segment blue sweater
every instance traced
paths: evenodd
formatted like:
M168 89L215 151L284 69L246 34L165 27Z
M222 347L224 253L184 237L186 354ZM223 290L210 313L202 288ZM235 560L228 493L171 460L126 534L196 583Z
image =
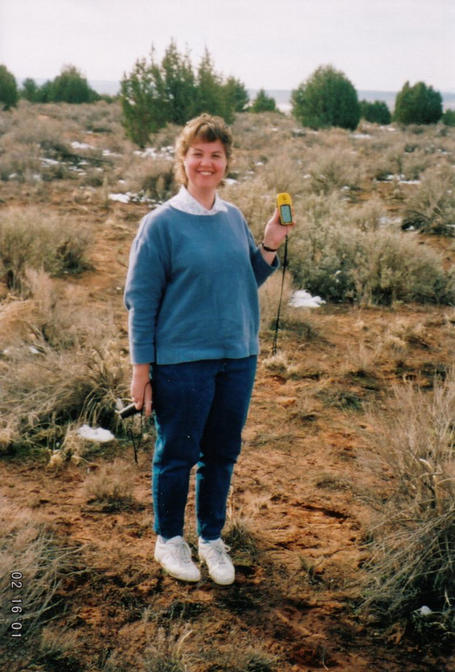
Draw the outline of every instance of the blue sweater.
M129 314L129 330L131 361L136 364L145 363L171 364L206 359L241 358L258 354L259 309L258 288L278 265L277 257L272 266L264 260L240 211L233 205L226 203L227 211L208 216L187 214L166 203L144 217L132 245L124 298Z

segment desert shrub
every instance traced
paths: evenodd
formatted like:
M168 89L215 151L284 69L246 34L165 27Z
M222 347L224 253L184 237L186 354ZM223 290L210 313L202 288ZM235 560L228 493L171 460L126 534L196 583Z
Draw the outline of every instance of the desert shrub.
M450 236L455 236L455 174L452 166L445 162L425 171L420 185L415 193L406 204L402 225L403 229L415 228L422 232Z
M362 118L370 122L386 125L391 123L392 116L386 102L376 100L372 103L363 99L360 103L360 113Z
M20 182L35 182L42 168L39 154L39 150L37 146L30 147L25 152L23 146L13 143L11 138L6 137L0 140L0 179L3 181L14 180Z
M137 158L123 167L122 174L126 174L126 186L127 190L159 201L163 201L168 198L177 190L174 179L173 161L165 158L143 158L138 161Z
M362 174L360 165L353 159L352 150L342 147L332 147L334 148L314 149L306 153L305 162L305 172L310 176L309 185L314 193L319 194L327 194L336 189L357 190L360 186Z
M16 106L18 99L18 92L16 80L14 76L4 65L0 65L0 103L3 103L3 109L6 110Z
M441 94L421 81L412 86L407 81L396 97L393 120L405 124L429 124L438 122L441 118L443 113L442 100Z
M257 176L245 181L230 185L225 186L221 191L223 198L236 204L241 210L258 242L262 239L263 232L266 221L273 215L275 194L268 189L264 180L261 176Z
M297 285L329 301L349 301L365 304L389 304L396 300L424 302L452 302L455 296L454 275L444 271L440 256L431 249L421 247L411 234L396 233L386 228L378 231L362 231L350 224L347 206L334 195L328 198L314 197L306 201L305 223L299 229L298 236L293 237L290 255L290 268Z
M16 615L5 609L0 613L0 635L6 640L5 635L10 631L12 621L22 625L15 631L21 633L23 637L32 635L40 623L44 622L51 609L55 609L57 604L57 592L65 576L76 569L77 549L60 548L51 532L42 525L32 519L29 511L15 507L5 498L0 498L0 518L2 533L0 540L0 593L3 605L11 605L12 598L21 598L23 603L17 603ZM16 588L12 587L12 582L20 587Z
M43 269L50 274L58 276L67 273L77 273L89 267L86 254L89 243L89 236L87 231L75 229L74 224L69 218L63 219L33 207L16 207L3 210L0 214L0 273L6 280L9 287L20 290L24 282L26 268Z
M360 108L356 91L349 79L340 71L335 70L332 66L321 66L311 75L309 79L292 92L292 115L305 126L313 128L326 128L332 126L337 126L349 129L355 129L360 119Z
M266 193L270 194L271 202L273 204L273 197L276 193L283 192L288 192L292 194L294 198L298 195L306 193L307 187L307 178L305 178L305 170L301 161L294 159L286 150L277 157L272 157L260 171L260 175L265 183Z
M8 303L0 314L0 384L0 446L3 451L22 447L28 450L39 446L55 447L62 442L69 423L80 422L99 424L116 432L123 426L116 412L117 400L128 398L127 384L129 364L114 341L115 328L112 314L108 309L101 313L87 306L82 295L77 298L70 289L59 293L52 281L45 273L28 271L26 278L30 299Z
M291 153L295 159L300 157L303 144L300 138L296 139L294 132L305 132L295 128L295 121L291 118L278 111L273 112L252 113L248 111L236 116L231 126L234 138L233 168L237 170L238 160L243 164L251 163L251 171L258 162L266 164L283 157L284 152L289 157ZM309 141L314 138L314 134L310 134Z
M377 515L371 526L370 559L367 566L370 574L366 594L365 606L376 611L388 620L405 619L420 630L437 637L438 641L455 636L455 611L454 607L455 579L453 560L455 549L455 486L453 466L453 448L455 444L455 378L452 371L444 381L436 380L432 392L425 392L409 385L396 389L391 412L371 419L376 430L373 437L378 457L378 473L387 479L387 484L383 483ZM425 615L419 611L423 605L431 611ZM385 504L383 494L384 484L388 495Z

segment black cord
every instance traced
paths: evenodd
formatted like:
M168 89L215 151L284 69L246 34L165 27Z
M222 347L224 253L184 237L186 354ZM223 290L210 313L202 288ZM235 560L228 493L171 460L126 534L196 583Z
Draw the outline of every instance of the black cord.
M288 254L288 237L286 234L284 252L282 266L282 277L280 293L276 320L275 325L275 330L273 343L272 350L272 356L276 355L277 350L278 334L280 326L280 319L282 300L284 287L285 273L287 268Z
M137 456L142 440L144 428L143 427L143 416L141 412L140 426L140 430L138 434L134 435L130 426L127 430L127 434L131 441L133 446L134 454L134 459L137 466L138 462L138 458Z
M145 397L145 391L148 385L152 385L149 380L144 387L143 400L143 407L139 410L135 408L135 403L131 404L125 409L120 414L123 420L131 416L136 414L140 414L140 430L138 434L134 436L131 426L127 427L127 434L131 441L133 446L135 463L138 464L138 459L137 455L142 441L144 430L144 417L143 413Z

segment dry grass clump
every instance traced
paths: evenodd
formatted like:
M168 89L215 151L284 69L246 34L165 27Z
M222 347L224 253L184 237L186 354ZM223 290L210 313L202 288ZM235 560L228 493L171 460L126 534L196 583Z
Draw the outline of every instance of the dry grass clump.
M455 545L455 377L453 371L444 382L436 382L431 393L407 386L395 390L392 411L381 417L376 416L372 419L379 471L387 484L388 498L384 505L382 496L376 519L370 533L373 539L370 544L371 558L368 564L370 579L366 594L365 606L374 609L389 619L404 618L413 622L419 629L436 632L439 640L455 637L455 611L454 607L455 583L454 563ZM432 612L424 617L418 610L424 605Z
M452 165L445 162L426 171L416 192L407 202L402 225L403 229L415 228L422 232L455 237L455 172Z
M94 346L57 351L49 347L38 354L25 348L14 351L0 362L0 388L2 392L0 399L0 433L4 450L23 448L29 450L37 447L58 448L62 445L68 424L76 422L102 426L115 432L121 428L121 422L116 411L116 399L127 397L127 365L124 357L120 356L117 347L107 341Z
M6 279L8 287L20 290L23 285L27 267L44 270L51 275L57 276L67 273L77 273L89 267L86 255L90 239L88 230L75 230L74 224L69 217L64 219L35 207L13 207L4 209L0 214L0 275Z
M14 622L22 624L14 631L22 633L23 638L32 635L37 627L57 605L56 596L63 579L70 572L74 572L77 550L58 547L52 533L42 525L32 519L29 511L12 506L5 498L0 498L0 522L2 530L0 541L0 594L4 608L0 615L0 633L4 639L12 633L11 624ZM14 613L6 607L13 604L18 607ZM21 599L22 602L12 603L11 599Z
M418 302L451 303L455 297L455 277L453 272L444 270L441 256L428 247L421 246L412 234L395 233L387 229L376 231L362 231L349 223L349 212L346 205L333 193L330 198L314 197L308 198L303 216L304 222L293 237L290 267L297 285L330 301L350 301L362 304L390 304L395 301Z
M83 669L80 662L83 645L80 641L77 632L62 628L57 628L51 625L47 625L42 631L39 646L39 652L38 657L40 662L45 665L47 669L54 670L70 670L73 672L78 672Z
M132 463L127 463L123 460L119 459L115 459L112 463L104 464L97 470L89 475L86 480L84 486L86 498L88 503L100 506L103 512L111 512L134 508L137 508L137 502L133 495L133 481L135 473Z

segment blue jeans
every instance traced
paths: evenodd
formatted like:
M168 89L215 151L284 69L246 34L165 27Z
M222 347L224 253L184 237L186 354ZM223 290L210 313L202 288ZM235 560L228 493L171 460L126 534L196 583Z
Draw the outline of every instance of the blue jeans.
M185 509L188 493L190 473L193 466L197 464L196 483L197 534L207 541L219 538L225 521L227 500L233 468L241 449L241 432L246 421L256 370L256 355L248 358L205 360L168 365L153 365L152 379L157 436L152 467L153 498L156 533L165 538L183 534Z

